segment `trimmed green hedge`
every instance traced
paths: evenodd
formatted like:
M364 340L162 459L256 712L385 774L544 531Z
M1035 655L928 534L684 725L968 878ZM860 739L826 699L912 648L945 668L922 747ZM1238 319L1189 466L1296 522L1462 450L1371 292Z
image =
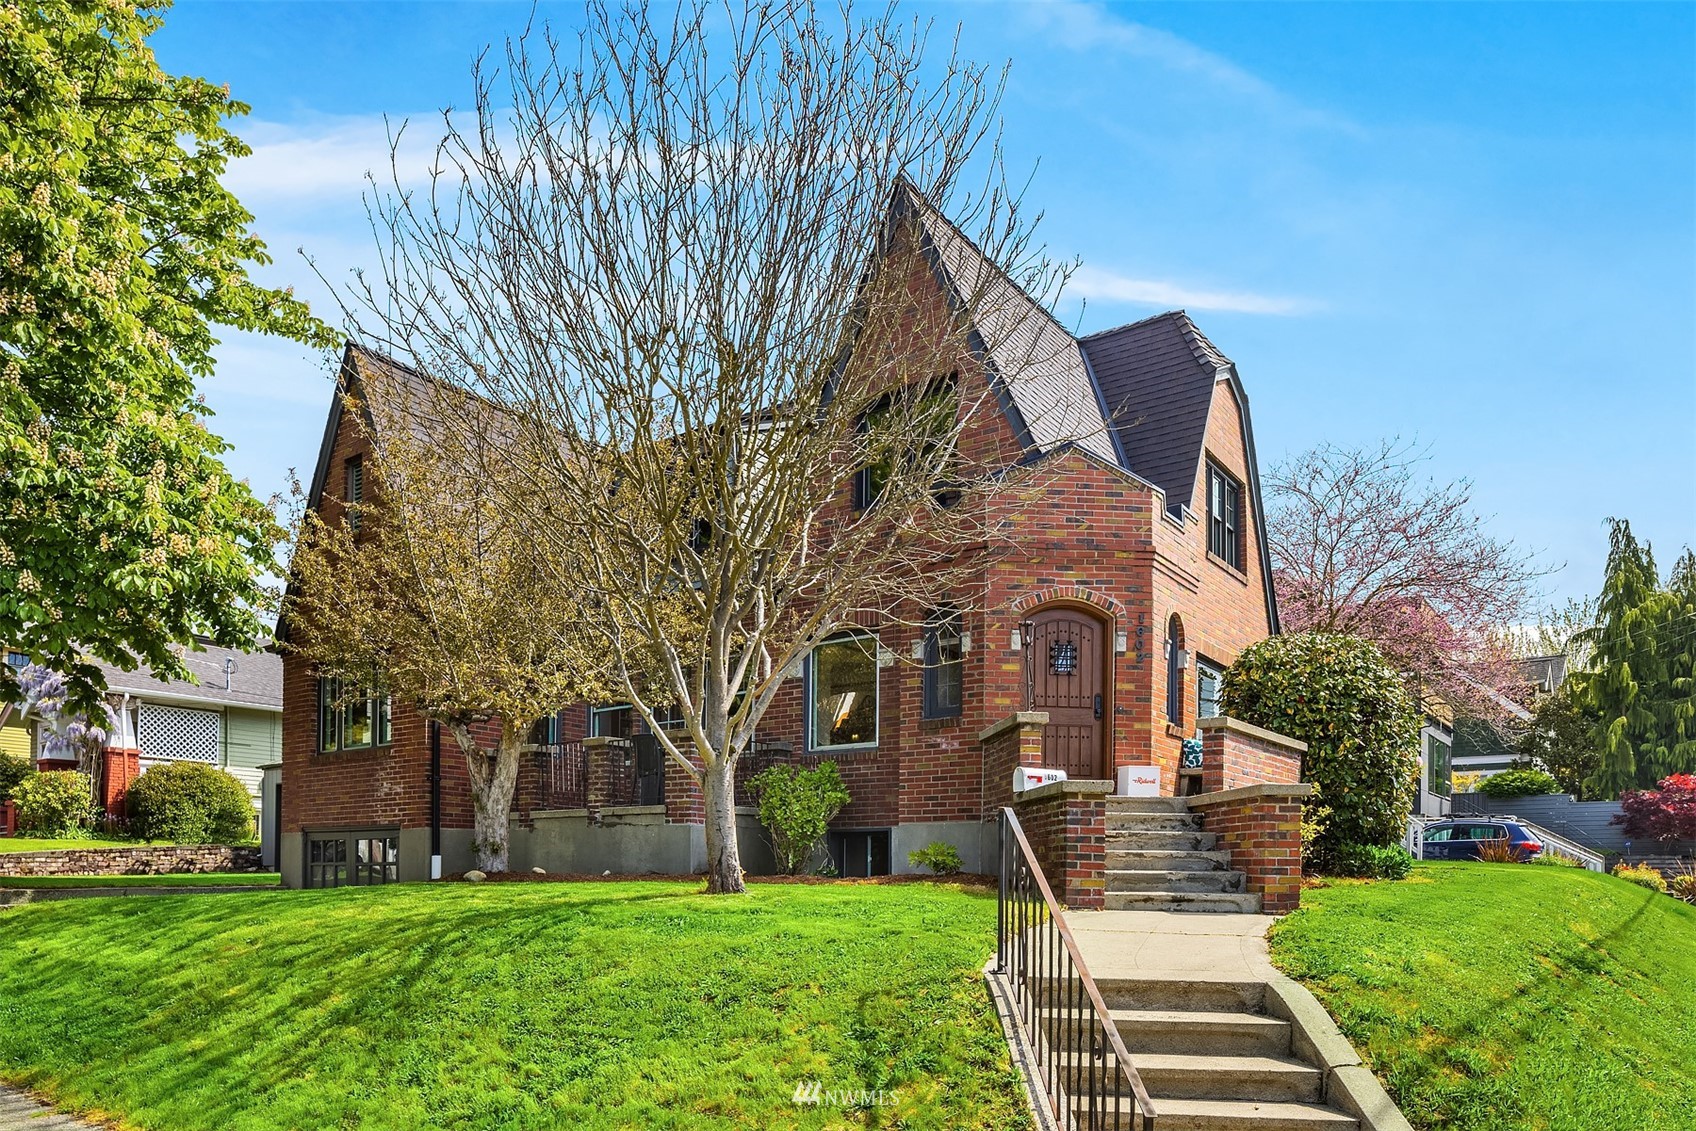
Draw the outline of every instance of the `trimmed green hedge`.
M1512 768L1484 779L1478 786L1478 791L1492 798L1502 798L1554 794L1560 792L1560 785L1554 777L1542 771L1528 768Z
M30 774L12 788L12 799L15 803L19 830L22 834L48 838L72 837L84 831L92 824L94 813L92 780L86 775L76 771L48 771Z
M254 832L254 809L248 790L233 776L212 766L196 763L172 763L152 768L140 776L128 789L127 800L130 833L138 838L186 843L235 843L251 839Z

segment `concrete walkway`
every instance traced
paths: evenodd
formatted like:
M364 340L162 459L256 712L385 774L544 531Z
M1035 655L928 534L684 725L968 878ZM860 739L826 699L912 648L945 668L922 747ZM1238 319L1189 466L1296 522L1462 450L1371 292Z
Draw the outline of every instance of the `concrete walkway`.
M1096 979L1155 978L1233 982L1273 979L1278 973L1270 962L1265 936L1275 917L1262 914L1111 910L1107 911L1068 911L1066 918L1089 970Z
M62 1114L42 1105L23 1093L0 1086L0 1131L101 1131L96 1125Z

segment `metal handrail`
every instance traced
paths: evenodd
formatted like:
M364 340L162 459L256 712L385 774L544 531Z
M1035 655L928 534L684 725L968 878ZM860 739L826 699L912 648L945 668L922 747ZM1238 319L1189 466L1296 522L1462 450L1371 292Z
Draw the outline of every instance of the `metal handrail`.
M1060 1126L1096 1129L1129 1127L1136 1131L1153 1131L1157 1113L1080 951L1058 903L1013 810L1001 809L996 972L1008 980L1020 1022L1034 1050L1046 1098Z

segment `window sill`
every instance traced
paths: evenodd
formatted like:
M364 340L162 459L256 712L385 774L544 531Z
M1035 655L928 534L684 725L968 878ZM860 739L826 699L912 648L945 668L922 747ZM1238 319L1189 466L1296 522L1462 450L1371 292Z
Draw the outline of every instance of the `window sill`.
M1245 586L1249 584L1249 578L1245 572L1209 550L1206 555L1209 561Z
M329 751L318 750L313 753L312 758L327 758L352 757L374 755L386 755L392 753L394 748L392 743L384 745Z
M927 729L939 729L959 725L962 721L964 712L955 714L931 717L927 716L921 718L919 723Z
M823 748L810 748L805 753L806 757L821 759L872 754L876 754L879 749L879 743L869 743L827 747Z
M1166 736L1182 739L1188 737L1181 726L1168 722L1165 727Z

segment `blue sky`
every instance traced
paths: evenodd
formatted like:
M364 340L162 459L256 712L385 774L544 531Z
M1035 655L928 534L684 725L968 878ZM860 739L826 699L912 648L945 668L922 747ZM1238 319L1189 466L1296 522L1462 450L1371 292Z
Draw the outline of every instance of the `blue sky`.
M1432 475L1471 478L1491 529L1564 568L1548 580L1555 598L1595 591L1606 552L1605 516L1622 515L1653 542L1664 568L1696 534L1696 6L1681 4L1148 4L1112 6L1060 3L921 6L943 40L959 24L964 55L1013 67L1003 110L1010 167L1035 171L1026 201L1046 214L1039 230L1051 253L1084 261L1061 314L1085 333L1181 305L1238 365L1251 399L1263 462L1326 440L1354 446L1396 433L1429 446ZM360 191L365 170L386 168L385 115L427 135L440 108L466 105L472 56L524 26L529 4L243 3L184 0L152 41L165 68L225 82L254 112L236 127L257 149L229 178L278 260L261 274L316 300L324 291L295 249L304 248L333 279L371 255ZM205 392L235 469L264 494L284 487L288 467L310 473L331 391L324 359L292 347L231 334ZM576 7L541 5L542 17L569 25Z

